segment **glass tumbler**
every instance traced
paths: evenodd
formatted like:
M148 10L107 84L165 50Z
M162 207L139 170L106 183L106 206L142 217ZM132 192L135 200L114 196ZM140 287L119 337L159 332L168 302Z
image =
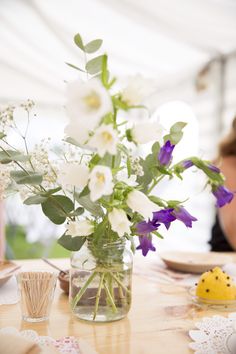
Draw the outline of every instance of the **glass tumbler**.
M54 295L57 277L56 273L40 271L36 271L34 272L22 272L17 275L18 290L20 297L20 303L22 315L22 319L29 322L39 322L48 320L51 307Z

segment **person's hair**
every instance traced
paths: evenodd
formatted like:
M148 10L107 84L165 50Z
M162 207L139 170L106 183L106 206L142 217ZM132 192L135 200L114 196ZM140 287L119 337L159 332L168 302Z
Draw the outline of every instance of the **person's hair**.
M219 145L219 157L236 156L236 115L232 122L232 125L231 130L229 133L222 141Z

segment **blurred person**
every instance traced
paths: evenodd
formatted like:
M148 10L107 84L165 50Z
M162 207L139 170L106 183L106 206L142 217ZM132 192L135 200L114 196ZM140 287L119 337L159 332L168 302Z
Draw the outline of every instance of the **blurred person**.
M229 252L236 251L236 198L233 198L231 202L223 207L218 209L217 212L215 223L212 228L211 238L210 243L212 251L223 252ZM217 161L221 170L225 177L225 184L228 189L233 192L236 192L236 116L233 120L231 130L225 138L219 145L219 149Z

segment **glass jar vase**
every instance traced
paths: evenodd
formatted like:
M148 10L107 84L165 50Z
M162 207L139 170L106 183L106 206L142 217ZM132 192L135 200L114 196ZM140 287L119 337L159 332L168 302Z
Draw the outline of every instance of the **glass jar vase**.
M95 247L91 242L86 242L78 252L73 252L71 258L70 283L70 303L72 311L79 319L97 322L103 322L116 321L126 316L130 308L131 302L132 267L133 263L131 251L127 249L126 242L119 240L118 241L101 245Z

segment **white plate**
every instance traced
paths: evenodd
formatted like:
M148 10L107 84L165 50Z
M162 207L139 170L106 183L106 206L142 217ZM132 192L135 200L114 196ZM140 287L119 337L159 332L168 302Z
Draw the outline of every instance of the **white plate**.
M0 261L0 287L6 283L16 272L20 267L15 263L11 261Z
M224 265L233 261L233 256L215 252L200 253L194 252L188 252L174 251L172 252L165 252L160 254L160 257L169 268L175 270L190 273L195 273L197 274L202 273L217 266L221 267Z

